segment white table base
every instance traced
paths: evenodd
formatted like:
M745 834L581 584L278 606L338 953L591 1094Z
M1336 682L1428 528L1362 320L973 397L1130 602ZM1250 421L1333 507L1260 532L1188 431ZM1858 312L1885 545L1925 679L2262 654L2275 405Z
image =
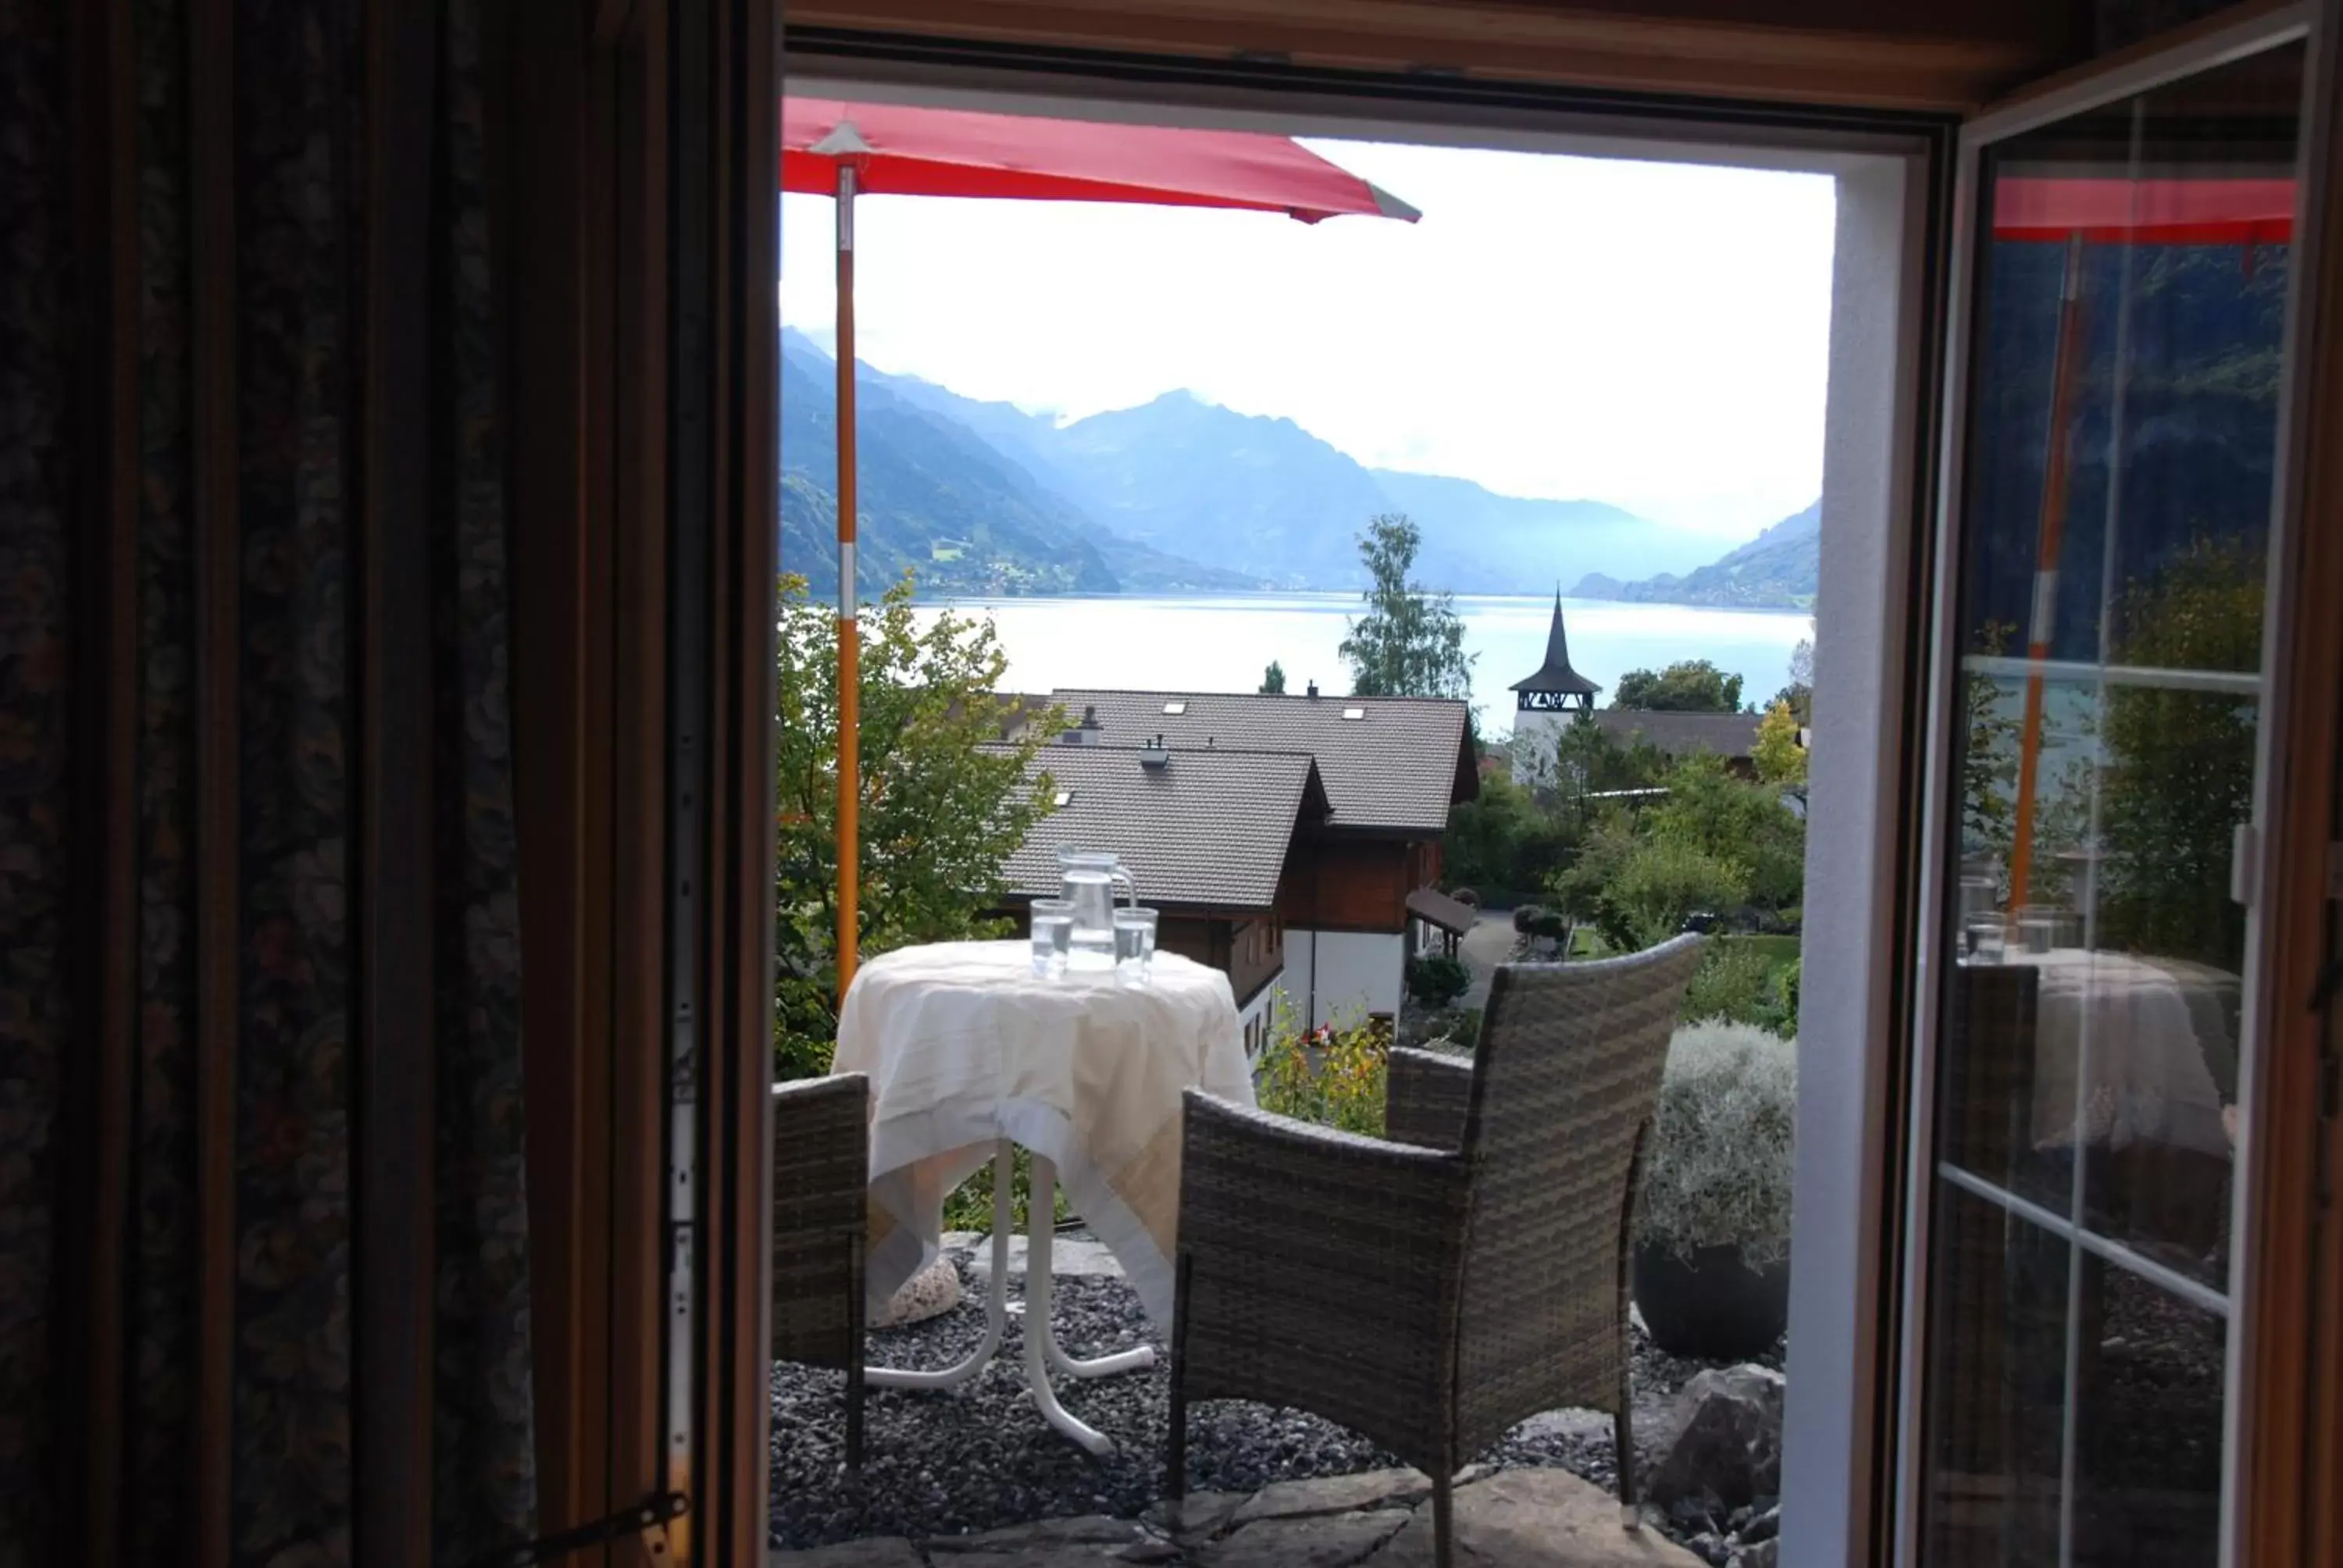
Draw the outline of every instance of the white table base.
M1036 1152L1032 1157L1024 1331L1024 1361L1033 1398L1048 1424L1095 1456L1104 1456L1113 1451L1114 1442L1068 1412L1060 1402L1050 1378L1051 1370L1069 1377L1089 1379L1153 1367L1155 1350L1146 1345L1086 1361L1073 1358L1057 1342L1051 1322L1052 1276L1056 1170L1053 1162ZM986 1332L970 1357L951 1367L932 1371L868 1367L865 1380L873 1386L939 1392L955 1387L980 1371L998 1352L1006 1326L1009 1238L1013 1223L1013 1148L1007 1138L997 1142L994 1165L991 1287L988 1296Z

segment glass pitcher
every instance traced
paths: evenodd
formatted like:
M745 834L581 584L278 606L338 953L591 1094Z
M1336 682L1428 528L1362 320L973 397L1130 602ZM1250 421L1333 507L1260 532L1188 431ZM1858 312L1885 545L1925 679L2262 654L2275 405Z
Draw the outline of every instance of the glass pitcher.
M1113 853L1061 849L1061 897L1072 906L1073 915L1067 961L1068 970L1111 970L1114 965L1113 915L1117 890L1122 892L1128 904L1136 907L1135 879Z

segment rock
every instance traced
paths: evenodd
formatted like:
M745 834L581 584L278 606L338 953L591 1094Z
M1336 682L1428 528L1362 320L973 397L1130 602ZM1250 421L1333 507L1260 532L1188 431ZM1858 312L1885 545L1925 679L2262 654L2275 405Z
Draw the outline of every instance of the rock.
M1751 1544L1772 1542L1778 1536L1780 1521L1778 1503L1754 1515L1739 1533L1743 1543Z
M1749 1506L1759 1494L1779 1493L1785 1378L1781 1373L1754 1364L1701 1372L1683 1389L1659 1450L1662 1457L1646 1480L1652 1499L1666 1506L1709 1491L1727 1508Z
M881 1310L870 1315L869 1328L883 1329L928 1321L951 1310L961 1301L961 1287L958 1270L948 1256L942 1256L906 1282Z
M1750 1548L1741 1555L1737 1562L1737 1568L1779 1568L1779 1538L1769 1538Z
M1530 1568L1549 1563L1578 1568L1693 1568L1700 1561L1654 1529L1630 1530L1624 1525L1619 1501L1610 1493L1561 1469L1513 1469L1460 1489L1455 1494L1454 1532L1458 1563L1490 1563L1494 1568ZM1408 1523L1373 1560L1373 1568L1431 1568L1434 1561L1432 1508L1418 1505Z
M1058 1234L1052 1239L1051 1278L1122 1278L1126 1271L1102 1241ZM972 1247L970 1261L971 1271L980 1284L990 1282L992 1255L990 1235L978 1238ZM1021 1279L1027 1271L1028 1237L1017 1233L1009 1239L1009 1274Z
M1054 1518L968 1535L929 1538L920 1543L930 1554L974 1553L998 1553L1024 1549L1073 1545L1120 1545L1134 1543L1144 1536L1135 1523L1099 1514L1067 1518Z
M1403 1510L1388 1509L1323 1516L1273 1518L1245 1525L1220 1542L1202 1548L1195 1556L1200 1568L1348 1568L1365 1560L1408 1523L1410 1515Z
M782 1551L768 1553L768 1568L926 1568L922 1559L908 1540L900 1538L880 1538L849 1542L835 1545L802 1551Z
M1216 1534L1248 1498L1236 1493L1192 1493L1177 1502L1163 1498L1150 1506L1142 1515L1146 1522L1184 1542Z
M1374 1508L1381 1504L1413 1503L1430 1495L1430 1479L1413 1469L1400 1468L1314 1480L1274 1483L1239 1507L1232 1522L1240 1526L1265 1520L1352 1513Z

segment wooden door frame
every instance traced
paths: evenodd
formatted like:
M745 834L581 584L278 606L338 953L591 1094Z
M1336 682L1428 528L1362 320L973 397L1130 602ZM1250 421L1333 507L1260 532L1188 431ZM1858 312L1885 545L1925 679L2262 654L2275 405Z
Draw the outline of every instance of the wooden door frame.
M540 1530L552 1533L674 1490L688 1494L691 1512L669 1531L669 1561L758 1562L763 1550L766 1475L764 1387L763 1182L698 1180L733 1161L762 1172L769 1070L769 752L777 136L774 6L746 0L545 0L497 11L494 237L500 248L516 561L515 739L526 971L525 1017ZM569 1563L634 1563L636 1548L573 1553Z
M2334 1166L2335 1126L2318 1113L2321 1057L2334 1049L2324 1019L2306 1005L2333 943L2329 844L2338 838L2335 739L2343 698L2343 620L2310 608L2343 598L2343 533L2313 525L2343 507L2343 455L2312 437L2336 427L2343 400L2343 249L2325 238L2343 188L2330 144L2337 117L2336 0L2257 0L2036 85L1983 111L1964 132L1960 213L1953 236L1955 359L1948 371L1938 548L1957 568L1958 452L1964 412L1962 337L1977 150L1983 144L2280 44L2291 26L2309 43L2292 310L2278 508L2287 531L2271 559L2265 666L2275 673L2256 822L2263 838L2258 948L2248 957L2266 1044L2248 1071L2250 1122L2240 1136L2240 1172L2233 1197L2242 1254L2230 1330L2229 1494L2238 1512L2230 1532L2243 1563L2331 1563L2338 1546L2337 1362L2343 1341L2333 1321L2338 1275L2318 1181ZM1906 1435L1897 1561L1912 1561L1916 1443ZM1915 1081L1932 1081L1930 997L1923 986L1915 1036L1923 1042ZM1913 1311L1904 1373L1906 1401L1916 1398L1922 1315ZM1906 1221L1916 1273L1906 1292L1914 1304L1926 1219L1916 1203ZM1926 1099L1916 1094L1911 1150L1925 1167ZM1939 624L1938 663L1948 658L1948 626Z
M2247 1508L2241 1560L2256 1563L2330 1563L2343 1556L2343 1278L2330 1193L2343 1146L2333 1097L2337 1044L2332 1012L2311 1004L2324 969L2338 954L2336 908L2343 811L2337 750L2343 689L2343 249L2334 226L2343 219L2343 160L2335 146L2343 82L2343 7L2328 0L2311 34L2310 82L2296 251L2297 291L2289 337L2295 353L2287 389L2288 448L2280 504L2294 520L2285 558L2272 563L2276 578L2295 584L2290 608L2273 631L2288 679L2271 739L2265 916L2270 931L2262 972L2269 1038L2249 1138L2259 1146L2247 1213L2255 1219L2250 1301L2234 1363L2252 1399L2240 1434L2238 1495Z

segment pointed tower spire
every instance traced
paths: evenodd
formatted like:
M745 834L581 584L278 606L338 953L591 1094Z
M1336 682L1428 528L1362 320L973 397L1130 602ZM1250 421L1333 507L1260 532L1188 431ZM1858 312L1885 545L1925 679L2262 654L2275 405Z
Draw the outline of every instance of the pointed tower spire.
M1544 663L1537 672L1513 684L1519 711L1555 710L1571 709L1592 709L1594 695L1602 689L1574 670L1570 662L1561 593L1557 586Z

